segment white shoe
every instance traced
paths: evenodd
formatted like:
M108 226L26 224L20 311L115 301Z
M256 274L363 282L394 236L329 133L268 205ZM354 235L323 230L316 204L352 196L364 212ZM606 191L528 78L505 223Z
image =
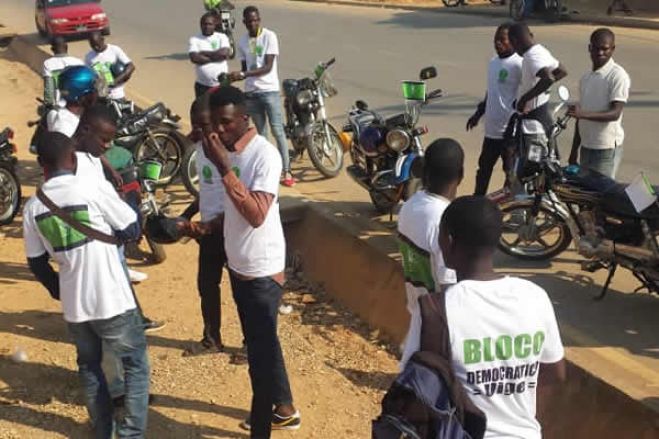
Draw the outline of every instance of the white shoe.
M137 271L130 269L128 269L129 278L132 283L139 283L144 281L148 279L148 275L145 273Z

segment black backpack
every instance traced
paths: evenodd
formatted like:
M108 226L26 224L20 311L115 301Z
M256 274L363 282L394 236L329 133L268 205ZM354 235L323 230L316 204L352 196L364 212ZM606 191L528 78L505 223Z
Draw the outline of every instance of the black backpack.
M382 414L372 422L372 439L481 439L485 433L486 417L471 401L466 394L461 384L456 378L451 365L450 345L443 292L422 296L419 300L422 315L421 350L413 355L402 372L398 376L385 395L382 402Z

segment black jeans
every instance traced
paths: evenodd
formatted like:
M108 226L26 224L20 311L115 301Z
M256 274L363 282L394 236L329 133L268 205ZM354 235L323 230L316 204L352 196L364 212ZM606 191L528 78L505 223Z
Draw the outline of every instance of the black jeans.
M234 299L237 305L241 325L247 346L249 369L253 395L250 416L251 438L270 438L273 405L292 404L292 395L277 331L278 310L283 292L282 287L270 277L266 277L243 281L231 272L231 282Z
M222 341L220 332L221 318L220 286L222 275L222 269L226 262L226 257L224 249L224 240L222 230L209 235L204 235L199 241L198 273L197 282L199 292L201 300L201 311L204 324L203 335L203 342L217 345L221 345Z
M201 96L213 87L211 87L195 82L194 87L195 94L195 98L197 98Z
M482 196L486 194L489 183L495 163L501 157L503 164L503 170L507 177L513 166L514 146L508 139L494 139L485 137L483 143L481 153L479 158L474 195Z

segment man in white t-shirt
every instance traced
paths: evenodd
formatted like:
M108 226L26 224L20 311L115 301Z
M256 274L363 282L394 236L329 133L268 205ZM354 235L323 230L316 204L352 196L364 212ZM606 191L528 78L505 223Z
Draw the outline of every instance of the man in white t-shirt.
M215 14L208 12L201 17L200 22L201 32L189 39L189 47L188 51L190 61L195 65L196 75L196 81L194 86L195 96L197 99L211 88L219 85L218 77L220 74L228 72L228 65L227 60L231 55L231 45L228 37L224 34L215 31L217 23L217 18Z
M224 238L223 231L225 192L222 177L213 163L207 158L203 149L202 138L211 131L210 112L208 105L209 92L196 99L191 106L190 117L192 128L190 139L195 142L197 174L199 178L199 196L182 216L190 220L198 211L201 216L201 222L189 221L180 225L182 234L195 238L199 244L197 285L201 301L201 311L203 322L202 340L186 350L185 355L222 352L224 348L221 335L221 312L220 287L223 269L227 260L224 248Z
M453 139L444 138L436 140L429 145L425 152L423 160L423 174L424 188L416 193L402 205L398 219L398 230L399 246L402 256L408 310L412 316L418 307L419 296L437 291L456 282L455 273L446 267L439 246L439 230L442 214L452 199L456 197L458 187L464 175L464 153L462 147Z
M547 154L548 133L553 122L549 109L548 103L550 98L548 91L553 84L567 76L567 72L559 61L543 46L535 42L533 35L525 23L514 23L509 30L509 39L515 50L523 58L521 82L519 87L516 110L523 114L522 129L524 141L523 162L529 161L538 162Z
M514 148L509 139L504 139L504 134L511 116L514 110L513 104L516 99L521 77L522 59L514 50L509 40L508 34L511 24L502 24L497 29L494 39L494 45L497 55L491 59L488 67L487 90L485 98L478 106L476 111L467 122L467 131L473 129L478 123L481 117L485 115L485 134L477 169L474 195L486 195L493 168L497 160L501 157L507 183L509 173L512 169L513 163Z
M50 132L59 132L71 138L77 130L80 118L86 108L90 107L96 103L98 97L97 88L97 84L98 76L94 71L85 66L71 66L66 68L59 74L58 81L58 88L65 103L64 108L57 108L50 110L46 117L47 130Z
M89 37L89 43L92 50L88 52L85 58L85 64L95 70L105 81L109 88L109 93L108 97L115 100L123 100L125 97L124 85L131 77L135 70L135 66L131 60L122 49L118 46L106 43L104 37L101 32L96 31L91 33Z
M211 121L214 132L205 136L204 151L221 175L225 188L225 200L224 237L232 288L246 343L253 396L250 417L240 425L251 430L251 437L269 438L271 429L296 429L300 427L300 415L293 405L289 381L277 332L278 308L282 297L285 265L285 241L279 212L278 191L281 160L274 146L249 126L245 95L234 86L219 87L210 96Z
M118 246L93 239L69 225L47 207L36 195L25 204L23 226L26 255L30 269L55 299L61 300L64 317L76 347L79 372L85 396L86 404L96 437L112 437L114 427L114 407L108 391L107 380L101 367L103 346L122 362L125 382L124 414L118 422L116 432L119 437L143 437L146 429L148 404L149 368L144 330ZM47 197L77 221L107 235L113 235L121 242L137 239L141 233L136 213L119 198L115 190L106 182L92 182L74 175L76 160L72 140L60 133L46 133L44 142L39 144L39 163L44 169L45 182L41 188ZM58 264L59 272L54 271L49 262L50 257Z
M581 167L596 171L611 178L615 178L623 153L624 131L622 125L623 108L628 99L631 80L625 69L616 63L612 57L615 50L615 36L611 29L601 28L593 32L590 39L589 51L592 63L592 70L583 75L580 82L580 104L569 107L568 114L578 120L569 163L576 164L579 155Z
M277 62L279 55L279 43L276 33L261 26L261 17L258 9L253 6L248 6L243 11L243 22L249 32L240 39L238 46L238 51L243 69L239 72L231 72L228 77L233 81L245 80L245 91L247 95L248 111L260 135L267 137L266 119L268 120L283 162L282 184L289 187L296 183L291 174L289 152L284 127Z
M456 270L458 282L445 292L446 315L454 371L474 404L487 415L486 439L502 438L541 439L541 428L536 418L536 389L565 380L564 350L552 304L546 292L532 282L518 278L499 275L493 269L493 257L502 231L502 215L495 203L485 197L469 196L456 198L444 212L440 232L440 244L447 266ZM420 349L421 323L420 317L407 340L401 364L403 368L414 352Z
M54 55L44 61L42 74L44 81L44 100L47 104L65 107L65 101L60 100L60 94L58 88L58 78L60 74L66 67L80 65L84 65L83 61L75 57L68 55L68 46L66 40L60 36L52 38L51 45L51 49Z

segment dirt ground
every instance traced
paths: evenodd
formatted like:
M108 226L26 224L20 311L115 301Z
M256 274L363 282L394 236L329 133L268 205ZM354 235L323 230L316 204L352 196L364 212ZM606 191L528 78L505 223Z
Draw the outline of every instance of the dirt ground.
M250 391L246 365L232 365L228 354L217 354L194 357L182 357L183 350L201 336L201 321L196 288L196 243L192 242L167 247L168 259L160 265L138 267L151 277L136 289L148 317L166 322L166 327L148 337L152 373L151 392L156 398L150 409L148 438L240 438L249 436L237 426L248 414ZM90 432L76 374L75 351L69 340L59 306L33 278L25 263L19 215L12 225L0 228L0 438L36 438L87 437ZM294 309L291 314L280 316L280 334L296 403L302 414L302 428L296 432L277 432L273 437L322 438L362 438L370 436L370 421L379 410L379 401L398 368L391 347L381 345L355 317L331 303L320 288L309 284L293 272L285 299ZM41 79L23 65L0 58L0 125L15 128L20 162L19 172L25 197L32 194L39 175L34 158L26 150L32 130L26 127L26 121L34 118L35 98L41 94ZM242 342L234 304L225 281L222 287L222 319L224 343L235 350ZM27 354L25 361L15 362L11 357L19 349ZM171 194L182 204L182 191Z

